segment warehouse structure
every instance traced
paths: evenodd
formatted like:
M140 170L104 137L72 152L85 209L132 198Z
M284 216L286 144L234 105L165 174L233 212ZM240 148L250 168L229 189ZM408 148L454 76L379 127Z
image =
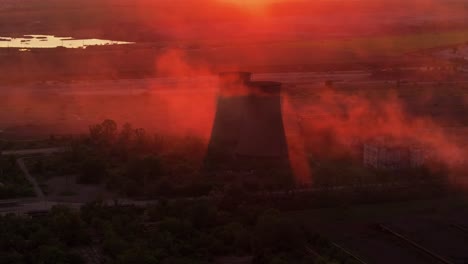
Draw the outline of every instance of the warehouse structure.
M416 168L424 166L431 156L428 148L422 145L407 141L397 141L386 138L380 138L363 144L363 162L365 166L381 169L390 170L396 170L412 168Z

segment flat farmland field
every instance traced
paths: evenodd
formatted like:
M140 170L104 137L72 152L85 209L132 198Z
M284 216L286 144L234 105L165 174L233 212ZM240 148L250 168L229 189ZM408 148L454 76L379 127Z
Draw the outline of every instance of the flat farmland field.
M53 50L33 50L29 52L21 52L13 50L0 50L0 69L4 74L0 82L25 82L33 80L112 79L131 78L142 78L152 76L163 76L169 74L182 74L202 72L216 72L228 70L244 70L258 72L280 72L368 69L370 65L384 65L389 62L398 65L427 65L428 59L408 55L422 50L465 43L468 41L468 31L452 31L448 32L407 35L393 35L381 37L359 37L336 39L323 39L296 41L252 42L235 42L231 44L212 41L190 41L186 42L170 41L131 45L123 47L101 47L73 50L69 49Z
M373 263L440 263L437 259L410 244L407 240L399 238L393 234L380 230L377 225L382 225L423 247L432 253L453 263L461 263L468 258L466 251L466 231L462 230L468 226L466 219L468 211L466 198L445 198L431 200L409 201L398 203L371 205L315 210L292 213L289 216L305 224L311 230L326 236L333 242L346 249L366 262Z

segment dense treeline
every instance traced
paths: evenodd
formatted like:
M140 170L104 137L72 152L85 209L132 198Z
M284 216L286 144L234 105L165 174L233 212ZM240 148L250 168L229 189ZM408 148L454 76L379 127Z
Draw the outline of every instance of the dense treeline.
M66 152L46 157L38 157L29 161L29 167L34 174L45 176L57 176L77 174L79 182L85 184L105 184L107 188L121 195L138 198L148 198L210 195L214 192L223 192L234 186L241 186L244 190L255 192L266 190L280 190L286 188L292 188L294 182L292 176L276 170L269 164L265 164L263 171L246 169L235 171L232 164L223 164L214 157L208 162L217 164L216 169L207 171L206 160L207 143L196 137L192 136L179 137L175 136L164 136L157 134L151 134L141 128L134 128L128 123L120 127L112 120L104 120L102 123L90 126L89 133L70 140L70 145Z
M305 228L276 211L245 206L235 211L223 211L213 203L206 201L173 201L160 202L146 208L116 205L108 206L98 203L89 204L81 208L79 212L63 207L56 207L46 215L32 218L9 215L0 218L0 263L16 264L23 263L77 263L85 263L89 257L89 252L93 252L93 257L104 263L140 263L213 263L219 258L226 257L247 259L253 263L313 263L313 259L304 252L304 247L312 237Z
M242 198L235 189L228 196L218 199L201 198L197 199L161 199L154 203L141 207L119 204L117 200L114 205L107 205L99 201L85 205L79 211L64 207L55 207L49 212L30 213L32 216L16 216L12 215L0 216L0 264L30 264L34 263L53 264L108 263L124 264L157 263L167 264L190 263L223 263L220 259L242 259L254 264L307 263L355 263L349 255L330 241L316 233L315 227L292 215ZM277 200L273 197L269 197L270 204L285 207L289 210L311 205L305 201L318 201L332 202L333 196L319 198L309 197L305 199ZM369 201L369 195L361 197Z
M243 169L247 164L224 164L222 159L215 155L207 156L207 143L195 137L180 137L151 134L140 128L134 128L128 123L120 127L112 120L106 120L101 123L91 126L88 134L72 138L67 152L51 156L33 159L28 165L34 175L57 176L79 174L78 181L84 184L104 184L107 188L120 196L139 198L182 197L215 196L229 196L229 192L235 192L237 197L247 192L255 196L252 200L259 201L257 196L264 193L280 192L284 194L298 187L293 176L262 160L248 160L255 163L255 169ZM363 166L362 161L351 155L342 155L334 156L312 153L309 158L314 187L320 188L324 191L314 196L322 196L337 186L353 187L354 196L359 198L362 192L366 197L370 190L364 188L377 184L391 185L397 183L397 188L413 185L446 183L447 173L442 167L425 168L391 171L372 169ZM344 195L336 194L332 197L345 196L349 198L351 189ZM395 195L385 194L391 201ZM213 164L216 164L215 169L206 169ZM303 204L311 203L305 198L294 198L307 200ZM382 194L375 194L381 199Z
M207 194L206 187L195 181L204 152L204 147L201 141L195 137L188 136L181 138L148 134L143 128L133 128L129 123L125 124L119 129L116 123L112 120L106 120L99 124L90 126L89 134L72 138L67 152L52 156L34 159L36 160L30 163L30 167L33 173L51 176L58 176L70 174L79 174L79 182L85 184L105 184L109 189L126 196L154 198L155 195L159 196L172 195L179 193L183 193L187 195Z
M85 231L84 223L78 215L65 208L54 208L46 218L33 218L21 216L7 215L0 218L0 263L5 264L36 263L59 263L80 264L85 262L78 253L70 249L74 248L90 243L90 238Z

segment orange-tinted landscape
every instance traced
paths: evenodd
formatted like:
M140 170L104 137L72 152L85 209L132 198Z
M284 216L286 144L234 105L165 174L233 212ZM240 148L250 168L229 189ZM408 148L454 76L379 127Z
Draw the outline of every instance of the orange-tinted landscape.
M0 200L0 263L204 263L334 263L462 263L466 258L467 207L466 203L468 156L468 2L461 0L40 0L1 0L0 5Z

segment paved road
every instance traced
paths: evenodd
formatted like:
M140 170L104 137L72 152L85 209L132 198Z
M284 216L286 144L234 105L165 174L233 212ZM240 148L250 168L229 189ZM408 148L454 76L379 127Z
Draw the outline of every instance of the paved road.
M19 158L18 160L17 158L17 163L24 175L31 185L33 186L35 194L36 194L37 198L41 200L45 200L45 196L39 185L37 181L34 177L32 177L27 168L24 162L24 158Z
M280 191L265 191L252 194L252 195L260 197L275 197L280 198L289 197L293 195L300 194L328 192L341 192L370 189L374 190L378 189L382 190L396 188L396 189L405 188L413 188L414 186L406 183L393 182L395 183L377 184L353 185L342 186L320 187L295 189ZM63 205L78 210L86 203L79 202L55 202L44 199L41 201L32 201L24 202L18 199L18 204L14 204L1 208L0 206L0 214L14 213L21 214L26 214L32 212L42 212L51 210L54 206ZM108 205L113 205L117 204L122 205L128 205L144 207L145 206L157 204L159 200L143 200L121 199L116 199L114 200L108 200L102 201L103 204ZM214 198L214 196L200 196L198 197L176 198L171 200L186 201L209 200ZM427 184L431 184L431 182L421 181L418 184L422 185Z
M44 155L50 154L64 152L66 149L62 147L58 147L54 148L49 148L31 149L11 150L1 151L1 155L15 155L20 156L25 155L42 154L46 154Z
M36 196L39 201L43 202L46 198L36 179L32 176L27 168L26 164L24 163L24 159L25 158L21 157L16 160L18 165L24 176L27 180L33 187ZM22 155L41 154L45 154L45 155L59 152L63 152L66 148L43 148L39 149L26 149L6 151L2 151L0 155L16 155L20 156ZM31 203L30 199L20 199L16 200L6 200L4 204L20 204L27 203L25 204ZM37 203L34 207L38 207ZM34 204L38 202L33 202Z

